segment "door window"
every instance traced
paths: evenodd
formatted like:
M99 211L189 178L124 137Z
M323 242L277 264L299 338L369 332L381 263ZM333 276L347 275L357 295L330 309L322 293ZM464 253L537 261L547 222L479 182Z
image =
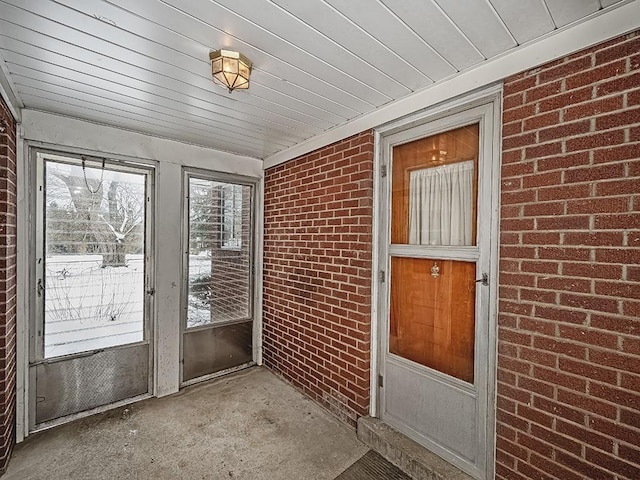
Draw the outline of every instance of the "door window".
M468 256L477 258L476 235L477 173L479 138L479 124L474 124L399 145L393 148L391 208L391 237L389 327L388 349L390 353L470 383L474 382L476 280L476 262L467 260L461 253L467 249ZM457 254L450 253L450 248L458 248Z
M188 233L189 253L187 259L188 264L187 307L186 327L189 328L250 319L250 269L251 265L250 238L251 231L250 218L251 187L189 176L188 181Z
M104 164L89 163L83 160L81 164L47 159L44 163L44 214L43 251L44 275L38 286L39 294L44 296L44 358L48 358L142 341L144 337L145 234L146 202L146 175L105 168Z

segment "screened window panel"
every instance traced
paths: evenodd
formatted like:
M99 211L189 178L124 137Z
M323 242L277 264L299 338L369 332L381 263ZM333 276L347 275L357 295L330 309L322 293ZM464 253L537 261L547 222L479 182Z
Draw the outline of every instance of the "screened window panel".
M50 161L45 161L44 214L45 219L44 232L44 357L48 358L142 341L144 337L144 278L146 194L146 175Z
M189 252L188 259L187 328L249 319L251 308L250 293L251 289L250 218L251 187L247 186L189 177L189 209L188 230Z

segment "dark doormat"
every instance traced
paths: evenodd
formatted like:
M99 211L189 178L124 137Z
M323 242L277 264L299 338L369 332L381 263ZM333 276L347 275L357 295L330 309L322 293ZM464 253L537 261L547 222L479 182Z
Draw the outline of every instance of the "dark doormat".
M370 450L338 476L335 480L410 480L410 478L398 468L386 460L376 452Z

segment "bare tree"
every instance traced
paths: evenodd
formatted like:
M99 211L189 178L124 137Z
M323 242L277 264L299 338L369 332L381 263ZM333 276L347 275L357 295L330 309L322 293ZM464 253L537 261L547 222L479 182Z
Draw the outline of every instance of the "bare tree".
M88 250L94 250L102 255L102 267L111 267L126 266L126 253L135 253L142 248L141 234L144 215L144 191L143 186L114 180L87 178L85 174L77 175L77 167L66 172L52 168L47 170L47 187L48 211L53 207L65 211L64 221L55 228L48 228L48 231L72 244L72 250L76 253L84 253Z

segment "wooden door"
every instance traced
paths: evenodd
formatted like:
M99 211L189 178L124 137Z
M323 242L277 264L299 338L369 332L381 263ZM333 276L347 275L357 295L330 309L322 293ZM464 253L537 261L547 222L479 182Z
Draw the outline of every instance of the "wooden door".
M487 201L491 198L487 171L490 163L482 148L482 118L465 122L466 113L391 135L383 140L389 177L383 184L382 202L388 214L382 220L386 241L381 242L381 260L389 273L381 303L385 318L381 335L382 358L381 419L477 478L484 478L486 470L487 347L488 289L482 275L487 275L489 238L483 225L490 223L491 210Z

